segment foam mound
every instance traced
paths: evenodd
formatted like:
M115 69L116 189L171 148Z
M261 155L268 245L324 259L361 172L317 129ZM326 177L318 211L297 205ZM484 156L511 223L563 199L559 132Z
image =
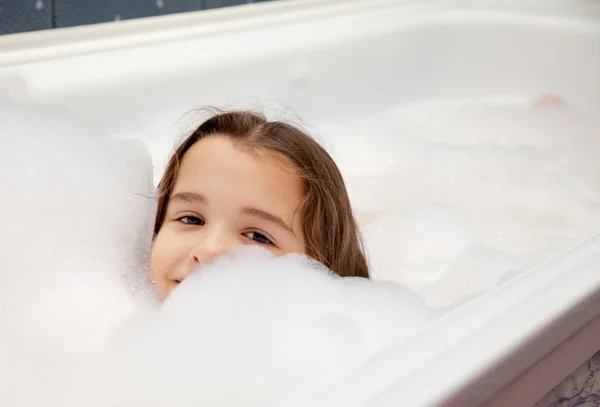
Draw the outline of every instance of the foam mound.
M9 397L5 405L39 405L48 400L68 369L62 367L86 354L105 340L108 333L128 316L142 297L148 297L144 279L150 244L150 226L154 209L150 157L141 143L114 141L80 124L66 112L54 107L19 103L0 97L2 124L0 128L0 157L4 170L0 174L0 188L4 197L0 214L0 259L2 263L0 293L0 359L5 360L0 367L0 393Z
M265 249L245 247L202 267L186 279L171 295L158 311L126 332L117 335L90 366L80 385L74 386L80 392L69 404L93 401L93 406L166 405L191 406L201 405L220 406L273 406L303 396L353 370L381 350L402 343L438 316L414 295L394 284L379 283L359 278L340 278L307 257L296 255L274 258Z
M2 204L0 246L2 284L0 288L0 392L3 406L159 405L264 406L298 398L351 371L379 351L409 338L438 316L415 295L397 285L360 279L342 279L303 255L274 258L260 248L246 248L218 259L187 278L159 308L149 283L148 263L155 206L151 159L143 144L133 141L119 141L91 129L56 107L28 105L0 98L0 112L4 120L0 129L0 159L7 170L0 175L0 187L6 197Z

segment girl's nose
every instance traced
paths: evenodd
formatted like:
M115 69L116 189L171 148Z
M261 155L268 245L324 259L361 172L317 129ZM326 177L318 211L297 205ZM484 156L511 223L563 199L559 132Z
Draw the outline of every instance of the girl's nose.
M210 261L216 257L228 252L238 245L233 238L220 228L215 228L211 230L205 230L205 233L199 236L197 241L189 252L190 260L195 264L202 264Z

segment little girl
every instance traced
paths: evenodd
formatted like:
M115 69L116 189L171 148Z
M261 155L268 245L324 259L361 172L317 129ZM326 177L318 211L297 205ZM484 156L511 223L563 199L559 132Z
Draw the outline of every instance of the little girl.
M368 269L358 228L353 215L343 179L335 163L326 151L308 135L291 125L276 121L268 121L261 115L246 111L234 111L214 115L199 126L175 151L158 186L159 197L154 229L154 240L151 259L151 276L157 292L163 299L199 265L240 245L255 244L265 247L277 256L293 253L303 253L322 263L340 276L355 276L368 278Z

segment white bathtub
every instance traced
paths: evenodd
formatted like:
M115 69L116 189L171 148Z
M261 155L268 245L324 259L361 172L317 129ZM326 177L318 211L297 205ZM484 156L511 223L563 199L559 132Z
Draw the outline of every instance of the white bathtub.
M494 95L532 94L550 90L591 108L600 108L600 13L598 4L583 1L566 7L555 1L542 12L535 1L520 5L497 2L447 1L400 2L392 0L346 1L306 0L274 3L111 24L0 37L0 90L17 98L60 102L82 116L101 122L107 131L120 131L112 123L127 120L132 132L151 123L161 132L191 106L274 100L292 107L303 119L348 118L357 113L375 112L388 106L431 99L456 99ZM298 405L307 406L479 406L530 406L600 348L600 234L522 274L458 308L409 343L385 352L351 375L332 384ZM148 134L149 146L157 135Z

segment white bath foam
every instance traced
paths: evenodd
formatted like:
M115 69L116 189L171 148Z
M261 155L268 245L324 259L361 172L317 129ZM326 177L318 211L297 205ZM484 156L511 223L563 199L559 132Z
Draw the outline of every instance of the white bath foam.
M13 200L6 202L1 217L5 226L0 257L8 266L3 274L6 283L0 291L0 323L5 333L0 341L0 356L10 353L0 372L5 404L16 406L51 405L64 406L65 395L72 394L74 380L81 376L87 359L108 336L123 324L135 322L147 309L143 290L147 277L146 262L150 245L149 234L154 213L150 172L146 153L130 143L117 143L79 126L69 117L46 106L34 107L3 100L0 105L3 114L13 119L5 123L0 141L2 149L1 158L13 170L0 178L2 188ZM287 383L279 396L286 397L305 390L357 363L368 354L399 340L436 315L410 293L394 286L364 287L365 281L346 281L337 302L329 297L335 290L319 295L322 301L331 300L329 317L313 320L315 309L293 331L311 332L307 346L319 356L323 377L310 366L300 371L291 368L281 381L299 376L306 380L297 386ZM251 319L244 324L239 321L231 327L251 330L262 323L263 329L255 330L256 342L269 339L269 326L274 320L264 317L254 324ZM282 352L293 360L281 361L288 367L297 362L294 338L284 335ZM258 276L255 297L269 302L270 279ZM305 284L300 296L317 292L319 283L311 280ZM266 400L273 395L264 388L254 391L257 400ZM287 295L299 287L284 280L281 292ZM357 337L354 347L339 347L349 335ZM257 368L241 358L234 367L240 369ZM176 347L177 337L164 338L165 349ZM120 393L134 397L145 392L139 387L133 392ZM285 311L274 321L289 320ZM335 310L345 303L347 315ZM219 302L214 296L206 296L207 301ZM219 282L226 291L229 280ZM378 297L378 307L368 307ZM303 310L295 310L292 315L302 315ZM338 353L327 353L330 348L338 349ZM237 302L241 310L247 309L242 303ZM273 377L263 373L264 381ZM89 403L89 394L82 399ZM106 389L94 387L100 393ZM204 307L209 314L212 307Z
M82 378L82 384L73 385L69 405L119 406L146 405L272 406L305 395L341 375L347 373L378 351L406 340L436 318L438 314L425 306L416 296L398 286L361 279L341 279L305 257L297 255L274 258L264 249L249 247L223 256L212 264L202 266L178 287L154 316L122 337L115 337L110 347L99 355L100 364L91 364L89 375Z
M442 205L421 206L420 208L404 213L386 213L379 216L362 230L367 246L371 276L376 280L400 282L405 285L421 284L436 282L465 249L477 241L477 237L457 211Z
M192 114L181 110L177 111L169 111L157 116L151 116L133 117L128 121L116 127L113 122L109 127L111 137L116 140L129 140L142 141L150 154L152 163L152 176L154 185L157 186L163 174L169 160L176 148L194 129L190 126Z
M549 102L539 103L539 97L516 100L431 101L416 105L396 107L372 116L352 119L344 123L322 123L323 132L328 138L328 146L343 172L353 204L366 237L366 243L376 276L410 285L414 290L421 283L439 281L438 286L420 292L433 302L433 291L461 289L461 284L451 284L442 275L450 270L456 281L468 281L477 259L482 259L481 253L469 260L465 230L471 230L475 237L469 242L490 255L489 264L482 266L484 277L477 286L479 290L490 289L502 269L508 274L526 269L600 230L600 137L600 113L554 98ZM435 214L431 214L429 226L414 227L389 213L405 215L432 205L452 207L463 219L459 226L445 222L435 225ZM454 244L457 251L463 243L463 261L455 264L450 260L449 249ZM467 264L463 275L456 268L460 264ZM445 298L460 297L460 293L446 293ZM472 289L464 287L464 296L470 296ZM396 248L392 255L381 247ZM417 253L427 254L417 259Z
M152 304L147 282L147 263L154 206L150 161L147 153L140 143L117 143L78 124L73 117L53 107L21 104L3 98L0 102L0 114L3 118L0 134L0 161L11 170L0 173L0 187L5 197L0 215L3 232L0 236L0 258L2 262L0 294L0 348L11 355L11 363L0 371L0 383L12 383L3 395L3 405L52 405L72 365L105 340L111 330L137 310Z
M514 255L499 251L483 245L475 232L455 208L441 205L425 205L413 210L401 213L389 212L377 215L362 229L368 255L371 277L376 280L399 283L415 292L431 307L449 307L457 302L482 292L496 285L505 276L519 267Z
M463 249L457 258L444 270L436 281L431 281L407 284L415 292L431 307L448 307L460 301L485 291L503 281L504 278L517 270L515 261L512 256L479 244L472 244Z

